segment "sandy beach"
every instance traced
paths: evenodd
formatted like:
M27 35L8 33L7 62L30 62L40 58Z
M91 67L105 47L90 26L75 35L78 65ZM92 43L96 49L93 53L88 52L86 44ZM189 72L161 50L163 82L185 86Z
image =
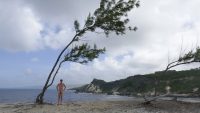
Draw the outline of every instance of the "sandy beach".
M58 106L54 104L36 105L32 103L4 104L0 104L0 113L200 113L200 103L177 102L173 101L168 101L160 100L155 102L154 101L152 105L145 105L141 104L143 100L131 100L127 101L110 101L90 102L68 102Z

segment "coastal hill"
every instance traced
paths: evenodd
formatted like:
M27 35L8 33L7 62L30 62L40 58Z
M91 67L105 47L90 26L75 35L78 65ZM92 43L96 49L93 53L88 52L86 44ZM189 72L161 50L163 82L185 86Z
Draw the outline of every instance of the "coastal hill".
M110 82L106 82L103 80L94 79L91 83L77 88L73 88L78 92L82 92L99 93L113 94L126 95L140 96L145 94L146 95L155 95L155 91L157 95L162 94L185 94L191 96L198 96L200 92L199 90L200 86L200 69L190 69L192 70L177 71L173 70L168 72L164 74L162 71L153 73L152 74L138 75L131 76L127 78Z

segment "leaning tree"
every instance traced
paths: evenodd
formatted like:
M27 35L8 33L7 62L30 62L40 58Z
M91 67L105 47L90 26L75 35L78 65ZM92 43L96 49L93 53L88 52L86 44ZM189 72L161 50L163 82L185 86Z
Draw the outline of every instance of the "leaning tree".
M194 63L199 63L200 61L200 47L196 47L196 49L192 50L191 49L188 53L181 55L178 56L180 57L176 60L169 63L168 64L165 70L164 69L164 74L169 70L174 67L181 65L189 64Z
M196 47L195 49L191 50L188 52L184 54L180 54L178 58L176 60L169 62L165 69L162 73L163 76L165 76L168 71L173 68L181 65L184 65L196 63L200 63L200 47ZM144 100L145 100L144 104L151 104L151 102L156 100L160 97L166 96L164 95L158 95L158 97L155 93L155 97L150 99L144 96ZM158 82L159 82L157 78L155 78L155 83L156 81L155 88L156 88L158 84ZM156 94L156 91L155 92Z
M56 76L61 66L64 62L74 62L83 64L91 61L96 58L101 54L105 52L105 48L99 49L98 49L96 45L92 46L86 43L81 45L76 45L75 47L69 48L72 44L80 41L83 36L84 35L88 32L102 32L108 37L109 34L114 32L117 35L124 35L127 30L133 31L137 30L137 27L133 27L126 25L129 23L128 12L129 12L135 7L139 7L139 1L137 0L101 0L100 3L99 8L96 9L93 13L89 13L83 26L84 27L80 27L79 21L75 20L74 22L75 34L71 41L65 46L58 56L56 61L52 69L49 74L44 86L42 90L38 95L36 99L36 103L41 104L43 103L43 98L46 91L53 83Z

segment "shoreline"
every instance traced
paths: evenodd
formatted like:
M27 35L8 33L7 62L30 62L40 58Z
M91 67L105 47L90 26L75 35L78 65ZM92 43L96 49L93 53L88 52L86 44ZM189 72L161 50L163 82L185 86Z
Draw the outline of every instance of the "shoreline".
M61 105L57 106L56 104L51 104L37 105L33 103L22 103L4 104L0 103L0 113L156 113L200 113L200 103L195 103L175 101L163 100L158 100L154 102L153 101L151 105L143 105L142 102L145 102L141 99L137 99L133 100L107 101L85 102L66 102Z
M129 96L113 95L108 95L111 96L116 96L116 98L110 98L106 100L107 99L95 100L80 100L76 101L78 100L73 101L73 100L70 101L64 100L63 103L74 103L79 102L77 103L81 102L79 103L97 102L103 102L110 101L108 102L123 101L142 101L140 102L144 101L143 102L145 101L144 98L140 97ZM171 101L182 102L195 104L193 103L199 103L200 105L200 98L196 97L177 97L177 98L170 96L163 96L165 97L160 97L155 100L158 101ZM17 102L0 102L0 105L8 105L23 104L34 104L34 101L17 101L19 102L15 101ZM49 101L44 102L47 104L52 104L52 105L56 104L56 100L55 102ZM120 96L123 97L127 97L125 98L119 98ZM154 97L149 97L147 98L151 99Z

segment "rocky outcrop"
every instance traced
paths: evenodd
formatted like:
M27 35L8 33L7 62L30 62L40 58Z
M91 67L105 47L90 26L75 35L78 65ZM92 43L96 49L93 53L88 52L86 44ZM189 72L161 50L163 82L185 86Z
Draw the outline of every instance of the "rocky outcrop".
M100 86L103 84L107 83L106 82L102 80L94 79L93 80L90 84L88 84L81 87L76 88L72 88L78 92L82 92L95 93L103 93L103 92Z
M98 85L95 85L91 83L91 84L88 85L86 89L88 93L89 92L98 93L102 93L102 91Z

